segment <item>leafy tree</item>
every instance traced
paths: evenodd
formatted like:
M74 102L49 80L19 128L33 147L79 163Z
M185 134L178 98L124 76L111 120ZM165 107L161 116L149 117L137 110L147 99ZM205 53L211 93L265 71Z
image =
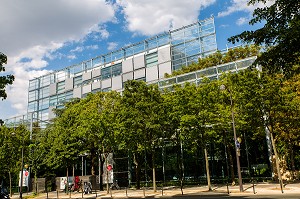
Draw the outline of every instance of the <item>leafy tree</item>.
M300 2L297 0L275 0L274 2L270 0L249 0L249 5L254 5L257 3L273 3L272 5L261 8L256 8L253 13L253 19L250 20L249 24L254 25L257 23L264 23L264 26L254 31L245 31L238 35L229 38L228 40L233 43L241 41L258 45L266 45L267 49L257 60L256 63L260 64L266 68L270 72L278 72L282 71L287 74L297 71L299 72L300 54L300 49L299 45L300 41Z
M132 80L134 81L128 81L125 85L125 89L123 93L122 102L122 107L120 112L121 130L121 138L129 149L133 152L134 156L134 162L136 167L137 181L137 188L140 188L139 180L140 172L140 159L141 155L145 150L151 152L152 158L153 182L153 188L156 192L155 163L155 149L160 144L160 140L163 136L162 128L163 118L163 112L162 105L163 99L159 90L157 86L151 85L147 86L145 82Z
M28 155L29 151L27 146L29 145L29 131L22 125L14 128L9 128L5 126L0 126L0 163L1 161L0 168L0 176L1 180L5 180L7 175L9 176L10 194L12 194L11 190L12 184L12 179L18 179L21 168L22 154L23 152L23 157L24 161L22 162L28 163Z
M7 95L5 89L6 85L10 84L10 85L12 84L14 80L14 76L12 75L8 75L4 76L0 76L0 100L1 98L3 99L1 100L6 99ZM7 63L7 56L0 52L0 72L5 71L5 67L2 65Z

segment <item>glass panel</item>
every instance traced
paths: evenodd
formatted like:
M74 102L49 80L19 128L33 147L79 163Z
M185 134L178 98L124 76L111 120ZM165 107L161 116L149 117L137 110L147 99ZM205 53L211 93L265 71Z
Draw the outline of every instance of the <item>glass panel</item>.
M39 79L33 79L35 80L30 80L29 85L29 90L33 90L38 88L39 86Z
M196 25L198 24L194 25L186 29L185 30L184 34L185 38L185 41L189 41L199 37L198 25Z
M63 82L58 82L57 85L57 93L59 93L64 92L65 88L65 81L61 81Z
M111 87L107 87L109 88L104 88L103 87L102 92L106 92L111 91Z
M57 104L57 96L51 96L49 100L49 106L56 106Z
M64 94L60 94L57 96L57 100L58 104L63 104L65 101L65 94L63 93Z
M162 81L159 82L159 87L162 87L163 86L176 84L176 78L175 77L173 78Z
M171 33L171 43L174 45L181 43L185 42L184 41L184 37L183 32L184 31L180 30L179 31Z
M236 69L235 64L236 63L231 63L224 65L220 66L217 68L219 73L225 72L231 70L235 70Z
M120 60L123 59L124 55L124 54L123 50L119 50L117 51L112 53L112 57L114 61Z
M37 101L32 101L34 102L29 102L28 105L28 112L38 111L37 110L37 103L38 105Z
M38 99L38 90L33 90L35 91L30 91L28 94L28 101L31 102L29 101L34 101Z
M245 60L236 62L237 67L238 69L241 68L246 68L253 64L253 61L254 63L255 59L248 59L250 60Z
M102 80L107 79L111 77L111 66L104 68L101 69L101 72Z
M40 80L40 87L42 87L50 85L51 78L50 75L46 75L48 76L41 77Z
M40 98L44 98L49 96L49 86L45 87L41 89L40 90Z
M155 53L147 54L146 57L146 67L151 67L157 65L158 61L158 55L156 51Z
M134 54L135 54L145 51L145 49L144 42L142 42L134 46Z
M73 91L70 91L66 93L65 96L66 101L70 101L71 98L72 100L73 96Z
M148 50L152 49L157 48L157 40L155 39L154 39L147 41L148 49Z
M190 74L189 74L182 76L177 77L177 81L178 83L181 82L188 81L189 80L196 79L196 74L194 73Z
M39 110L43 110L49 108L49 98L44 98L46 99L39 100Z
M93 68L99 66L99 65L103 65L103 58L101 57L97 57L93 59L92 60Z
M197 77L199 78L211 75L217 74L216 68L209 68L207 69L202 70L198 72L197 73Z
M169 34L164 34L166 35L162 35L158 37L158 46L162 46L168 44L169 42L169 37L170 39Z
M75 77L74 78L74 87L77 88L75 87L80 87L82 83L82 75Z
M112 76L115 77L113 76L117 76L121 75L122 71L122 63L119 63L112 66Z

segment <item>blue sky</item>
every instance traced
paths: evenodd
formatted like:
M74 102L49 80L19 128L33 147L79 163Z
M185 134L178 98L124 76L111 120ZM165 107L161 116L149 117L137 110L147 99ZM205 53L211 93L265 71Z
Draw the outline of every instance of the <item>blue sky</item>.
M227 38L240 33L244 30L256 29L260 25L252 27L248 23L253 11L258 5L247 6L247 0L105 0L25 0L2 0L0 10L0 51L8 56L8 63L6 67L6 72L15 75L16 80L12 86L7 87L8 98L0 103L0 118L4 119L27 113L27 98L28 80L50 72L54 70L58 70L63 68L120 48L127 45L138 42L154 35L170 29L170 23L175 29L194 22L205 19L213 15L215 20L218 48L221 50L233 45L227 43Z

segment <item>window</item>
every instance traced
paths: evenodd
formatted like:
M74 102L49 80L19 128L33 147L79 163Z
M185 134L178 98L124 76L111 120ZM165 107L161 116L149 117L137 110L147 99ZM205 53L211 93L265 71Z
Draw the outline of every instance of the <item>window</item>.
M156 66L158 62L158 57L157 52L153 52L155 53L147 54L146 57L146 67L149 67Z
M114 76L112 77L117 76L121 75L122 71L122 63L118 63L120 64L116 64L112 66L112 76Z
M28 97L29 102L32 101L39 99L38 98L38 90L33 90L35 91L30 91Z
M82 83L82 75L74 77L74 88L80 87Z
M101 73L102 79L103 80L107 79L111 77L111 66L104 68L101 69Z
M65 81L60 81L62 82L58 82L57 85L57 93L59 93L64 92L65 88Z

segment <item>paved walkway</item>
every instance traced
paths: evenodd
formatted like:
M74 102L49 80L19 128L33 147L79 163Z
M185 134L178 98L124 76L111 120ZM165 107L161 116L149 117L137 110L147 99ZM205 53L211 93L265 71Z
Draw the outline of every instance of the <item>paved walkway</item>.
M244 184L243 187L244 191L242 192L239 191L239 186L227 186L229 187L223 185L219 186L212 186L212 191L208 191L207 186L201 186L185 187L181 192L181 189L177 187L168 187L163 190L160 188L154 193L152 189L148 189L134 190L132 189L112 190L108 195L106 191L94 192L91 194L84 194L76 192L72 193L69 195L63 192L56 192L56 191L48 193L48 198L98 198L168 198L178 196L193 196L216 195L224 195L224 194L228 195L228 189L230 196L241 196L254 195L254 191L256 196L263 195L276 195L280 194L284 195L293 194L299 194L300 199L300 183L291 184L287 184L283 189L283 194L281 191L279 184L267 183L262 183L260 184L255 184L254 190L252 184ZM40 199L47 198L47 193L41 193L34 198ZM25 198L31 196L31 193L24 193L23 196ZM14 194L12 198L19 198L20 195Z

